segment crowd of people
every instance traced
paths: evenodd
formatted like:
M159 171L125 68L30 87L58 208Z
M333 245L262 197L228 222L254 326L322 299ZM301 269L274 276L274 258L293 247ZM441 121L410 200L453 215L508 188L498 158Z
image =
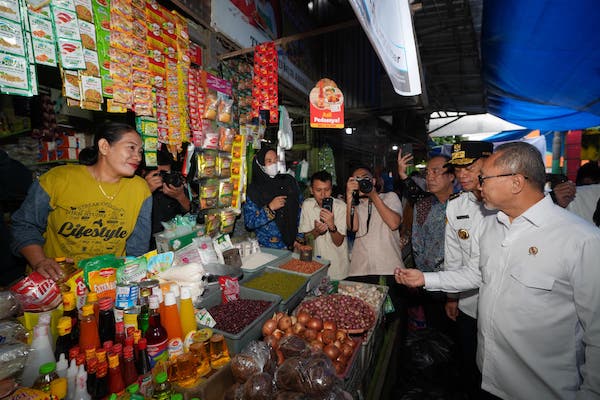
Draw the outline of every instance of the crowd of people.
M600 273L600 229L591 222L600 223L599 169L597 162L582 167L576 183L592 183L583 203L578 201L580 188L568 180L555 183L550 194L544 192L548 178L540 151L525 142L506 143L494 149L491 143L467 141L454 144L451 157L439 155L429 158L424 172L425 188L421 187L417 177L407 174L412 155L399 152L397 163L402 192L386 191L368 166L355 167L347 180L344 200L332 197L332 176L324 170L314 173L310 180L310 197L305 200L294 177L277 171L277 152L266 145L255 154L242 215L246 228L254 232L261 246L293 250L310 243L315 255L331 261L329 277L388 285L394 312L388 317L400 321L405 330L408 307L423 307L427 327L451 336L456 343L464 381L471 398L576 399L600 398ZM12 254L23 257L29 266L46 277L59 279L62 271L53 258L67 254L77 260L111 252L118 256L144 254L152 244L151 235L161 230L160 222L191 210L190 194L184 186L163 181L177 159L159 156L159 168L136 176L143 159L142 141L136 130L126 124L108 123L97 132L93 146L81 151L80 164L55 167L32 183L21 207L12 216ZM410 253L410 268L404 266Z

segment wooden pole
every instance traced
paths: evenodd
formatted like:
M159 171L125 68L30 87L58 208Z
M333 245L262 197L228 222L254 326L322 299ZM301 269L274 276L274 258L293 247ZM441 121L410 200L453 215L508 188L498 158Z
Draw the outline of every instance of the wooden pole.
M291 42L305 39L311 37L339 30L347 29L358 25L358 20L352 20L320 28L310 31L292 35L272 41L276 45L282 45ZM220 61L241 55L255 51L253 46L246 48L223 54L217 57Z

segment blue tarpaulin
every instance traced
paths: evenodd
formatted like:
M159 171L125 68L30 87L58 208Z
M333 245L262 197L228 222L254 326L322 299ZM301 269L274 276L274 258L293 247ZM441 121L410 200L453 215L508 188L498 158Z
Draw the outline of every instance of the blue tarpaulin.
M566 131L572 129L581 129L600 125L600 35L597 30L600 19L600 6L597 0L566 1L562 0L484 0L481 41L483 71L487 89L489 112L507 121L533 129Z

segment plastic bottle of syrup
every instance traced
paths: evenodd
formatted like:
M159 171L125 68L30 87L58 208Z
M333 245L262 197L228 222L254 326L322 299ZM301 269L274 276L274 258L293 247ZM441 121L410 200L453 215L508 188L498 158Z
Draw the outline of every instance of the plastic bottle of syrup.
M186 286L182 286L181 289L180 312L180 317L182 330L183 334L182 339L187 338L188 333L197 329L197 324L195 318L194 308L191 297L190 288Z
M100 347L100 341L98 328L96 319L94 313L94 306L91 304L85 304L82 309L82 319L80 325L80 333L79 344L80 348L84 351L91 348L94 349Z
M74 343L71 335L72 329L72 319L66 316L62 316L59 320L57 324L58 335L59 335L56 341L54 354L57 362L61 354L68 355L70 349L77 343Z
M165 308L164 312L165 316L164 325L167 331L168 336L169 340L178 338L182 341L184 338L181 326L181 322L174 292L167 292L165 296Z
M99 306L100 310L99 314L98 325L100 342L103 343L107 341L114 341L116 332L115 318L113 310L113 302L111 298L106 297L99 299Z
M149 301L150 312L149 327L145 334L145 338L147 342L147 350L150 360L151 367L154 367L157 358L167 351L168 341L168 334L161 322L159 311L159 306L158 297L154 295L151 295Z

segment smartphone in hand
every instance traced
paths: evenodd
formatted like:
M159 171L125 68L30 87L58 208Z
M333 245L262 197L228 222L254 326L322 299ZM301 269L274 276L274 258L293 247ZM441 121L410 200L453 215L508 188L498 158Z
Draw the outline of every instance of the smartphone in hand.
M327 197L322 200L322 208L325 209L329 210L330 212L334 211L332 210L333 206L333 198L331 197Z
M402 146L400 147L402 155L411 154L413 153L413 148L412 143L405 143L400 145ZM407 163L408 166L414 166L414 159Z

